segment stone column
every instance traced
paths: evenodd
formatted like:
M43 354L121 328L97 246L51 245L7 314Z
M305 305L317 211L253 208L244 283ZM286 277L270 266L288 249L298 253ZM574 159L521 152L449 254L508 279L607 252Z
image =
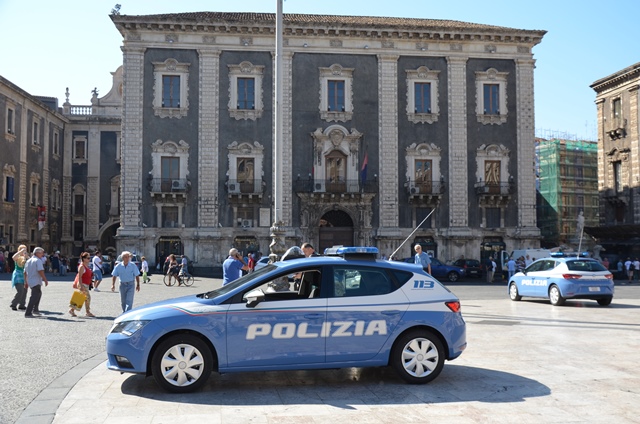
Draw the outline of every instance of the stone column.
M86 214L86 225L85 244L93 244L98 241L99 219L99 211L101 206L100 199L100 131L96 128L90 128L88 136L87 161L87 171Z
M598 145L598 180L599 202L599 225L606 225L606 219L607 203L604 196L607 189L614 188L613 171L606 160L604 150L604 141L603 137L604 133L604 104L605 100L602 98L596 99L597 117L597 123L598 127L597 131Z
M517 193L518 215L518 227L536 228L536 195L534 161L534 139L535 135L534 114L534 69L535 59L516 59L516 95L517 103L516 107L517 125L517 172L518 182Z
M398 156L397 152L398 146L398 112L397 108L398 100L398 76L397 63L399 56L395 55L378 55L378 65L379 143L379 205L380 213L379 224L381 236L393 229L397 232L399 221L398 200Z
M207 228L212 229L217 226L218 218L218 186L219 182L218 175L219 164L218 160L219 142L219 64L220 50L198 50L200 67L199 72L199 88L200 92L199 117L198 166L198 175L190 175L190 179L198 182L198 226L200 231Z
M447 57L448 69L448 124L449 130L448 147L449 151L448 158L449 175L447 179L449 183L448 189L449 203L449 227L468 227L468 181L467 114L466 67L467 57Z
M636 224L640 223L640 181L638 180L640 175L640 151L638 143L639 138L638 129L638 112L639 114L638 103L639 99L638 92L639 86L636 85L628 89L629 97L629 116L626 120L626 135L627 139L631 140L630 144L631 152L631 186L634 190L633 201L633 223Z
M137 238L141 233L140 211L142 206L141 199L143 183L140 165L143 149L143 92L144 48L123 46L124 84L122 118L121 165L121 194L120 227L117 235L122 238L118 245L118 250L137 245L131 240L125 240L126 237Z

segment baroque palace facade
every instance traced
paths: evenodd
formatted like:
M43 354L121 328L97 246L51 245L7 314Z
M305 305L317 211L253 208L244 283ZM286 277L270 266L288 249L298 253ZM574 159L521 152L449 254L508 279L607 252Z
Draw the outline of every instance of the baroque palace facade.
M309 241L319 250L335 244L377 246L383 254L390 255L426 216L433 212L397 255L410 256L413 243L421 243L438 259L482 258L497 250L540 246L540 233L536 225L536 199L534 157L534 48L546 32L442 20L288 14L284 15L283 159L281 176L273 173L275 14L202 12L143 16L110 15L123 37L123 67L115 72L112 90L85 107L72 106L67 99L56 119L68 161L59 178L68 215L60 216L58 235L74 250L87 245L131 250L151 258L174 252L188 255L197 269L221 264L231 246L244 250L270 251L274 179L282 180L283 217L286 246ZM75 153L85 148L85 159Z

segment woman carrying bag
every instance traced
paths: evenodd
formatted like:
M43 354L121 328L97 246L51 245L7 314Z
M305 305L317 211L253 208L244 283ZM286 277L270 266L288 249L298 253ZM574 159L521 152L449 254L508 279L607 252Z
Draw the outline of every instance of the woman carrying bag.
M93 273L89 265L90 263L90 254L86 252L83 252L80 257L82 262L78 267L77 284L74 282L74 288L81 291L86 297L85 304L86 317L96 317L90 311L90 305L91 297L89 288L92 282ZM76 315L73 306L69 310L69 314L75 317Z
M29 257L26 246L20 244L18 252L13 255L13 258L15 266L12 276L12 285L17 291L10 305L12 310L26 310L26 301L27 291L24 287L25 280L24 277L24 266L26 261Z

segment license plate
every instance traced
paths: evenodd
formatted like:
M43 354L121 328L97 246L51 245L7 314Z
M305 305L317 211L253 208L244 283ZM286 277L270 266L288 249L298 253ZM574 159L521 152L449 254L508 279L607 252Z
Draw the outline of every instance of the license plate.
M478 271L469 271L470 274L478 274Z
M598 292L600 291L600 287L589 287L589 291L592 292Z

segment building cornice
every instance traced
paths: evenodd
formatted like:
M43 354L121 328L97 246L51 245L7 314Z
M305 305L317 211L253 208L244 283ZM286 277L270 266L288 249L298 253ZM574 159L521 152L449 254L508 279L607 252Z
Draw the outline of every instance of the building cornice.
M599 93L611 88L636 80L640 80L640 62L637 63L606 77L598 80L591 84L590 86L595 92Z

